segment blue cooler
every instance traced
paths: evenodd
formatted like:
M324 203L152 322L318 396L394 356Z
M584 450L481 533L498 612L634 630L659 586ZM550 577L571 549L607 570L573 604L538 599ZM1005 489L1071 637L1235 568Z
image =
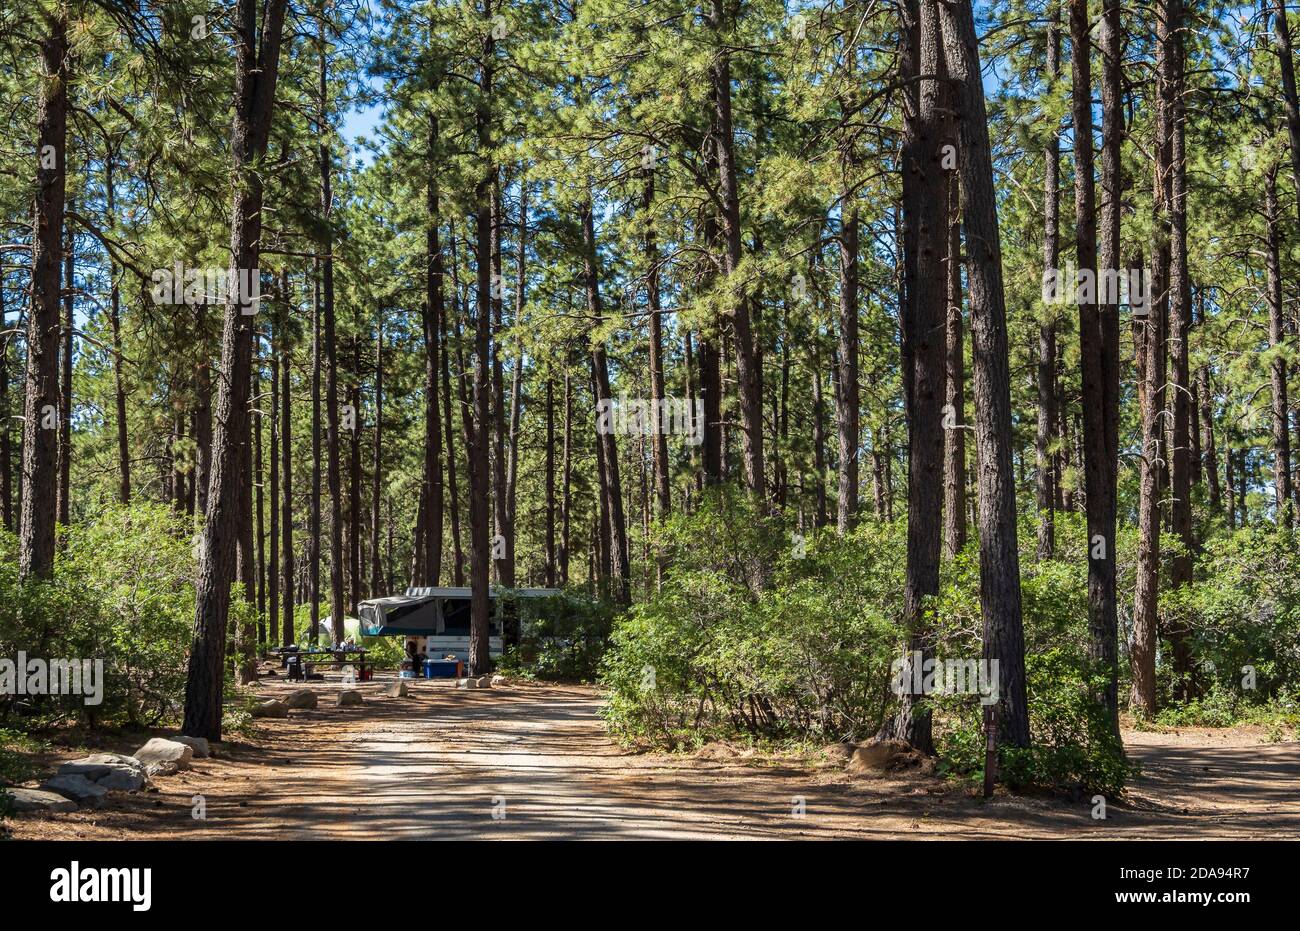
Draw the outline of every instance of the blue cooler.
M424 674L426 678L458 678L462 664L457 660L424 660Z

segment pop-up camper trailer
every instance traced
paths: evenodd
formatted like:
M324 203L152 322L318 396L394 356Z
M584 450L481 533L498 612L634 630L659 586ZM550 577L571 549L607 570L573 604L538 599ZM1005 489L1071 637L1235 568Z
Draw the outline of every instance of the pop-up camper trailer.
M421 652L433 659L453 655L462 660L468 660L470 636L471 592L470 587L411 587L405 594L363 601L359 606L361 633L367 636L400 636L420 639ZM542 598L560 594L559 589L519 589L507 590L492 588L490 592L489 652L492 657L500 657L505 641L518 636L517 618L509 617L503 607L508 597L517 599Z

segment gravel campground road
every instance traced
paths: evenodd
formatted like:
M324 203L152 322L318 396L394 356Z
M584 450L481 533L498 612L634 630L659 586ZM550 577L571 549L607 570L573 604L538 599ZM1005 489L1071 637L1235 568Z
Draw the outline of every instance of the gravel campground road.
M483 691L459 690L449 681L418 681L405 698L389 698L384 682L364 683L362 706L335 707L336 682L316 684L321 706L283 720L260 721L255 736L223 745L218 755L176 775L156 779L156 790L117 796L104 810L12 818L5 825L14 837L269 839L775 839L782 838L933 839L1035 837L1088 838L1300 838L1300 742L1269 743L1248 730L1183 729L1177 733L1125 732L1126 743L1143 770L1124 801L1108 803L1106 820L1094 820L1089 800L1001 795L987 802L951 782L915 774L872 778L847 774L837 754L774 757L714 744L694 754L625 753L605 735L599 715L601 696L588 687L517 684ZM287 683L266 682L258 689L269 698L288 690Z

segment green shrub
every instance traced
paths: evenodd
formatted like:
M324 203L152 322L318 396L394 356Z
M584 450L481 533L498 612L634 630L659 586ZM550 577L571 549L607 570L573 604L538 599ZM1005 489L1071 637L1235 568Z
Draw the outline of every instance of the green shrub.
M137 502L133 506L106 505L81 524L61 530L65 537L56 557L54 578L47 580L18 579L13 536L4 533L0 545L5 558L0 559L0 655L12 657L20 650L33 657L103 660L104 692L102 705L86 706L80 696L47 696L32 700L39 721L75 717L91 724L121 722L136 725L152 725L179 710L195 612L193 540L194 524L163 506ZM8 710L0 699L0 715Z
M517 647L508 648L500 661L499 670L506 674L552 681L592 681L598 674L601 659L608 647L615 609L611 604L589 598L582 594L566 592L542 598L517 598L506 592L503 596L507 603L505 608L519 618L519 642Z

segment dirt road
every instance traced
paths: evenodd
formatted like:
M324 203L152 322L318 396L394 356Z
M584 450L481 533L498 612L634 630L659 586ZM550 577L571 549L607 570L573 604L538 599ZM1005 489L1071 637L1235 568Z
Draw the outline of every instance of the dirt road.
M216 759L197 761L193 770L157 780L158 791L116 797L111 810L10 820L15 837L320 839L813 838L1300 838L1300 743L1266 744L1250 733L1197 730L1176 734L1125 733L1130 751L1145 769L1124 803L1110 802L1106 820L1093 820L1088 800L999 797L986 802L949 783L928 777L870 779L848 776L836 762L745 756L721 747L696 756L622 753L604 734L598 715L600 698L588 688L520 685L486 691L457 691L450 683L421 681L406 699L386 698L381 682L365 684L366 704L353 708L334 708L334 684L319 685L321 708L265 724L255 742L229 744ZM268 696L285 690L285 685L263 686ZM200 796L205 818L192 817Z

